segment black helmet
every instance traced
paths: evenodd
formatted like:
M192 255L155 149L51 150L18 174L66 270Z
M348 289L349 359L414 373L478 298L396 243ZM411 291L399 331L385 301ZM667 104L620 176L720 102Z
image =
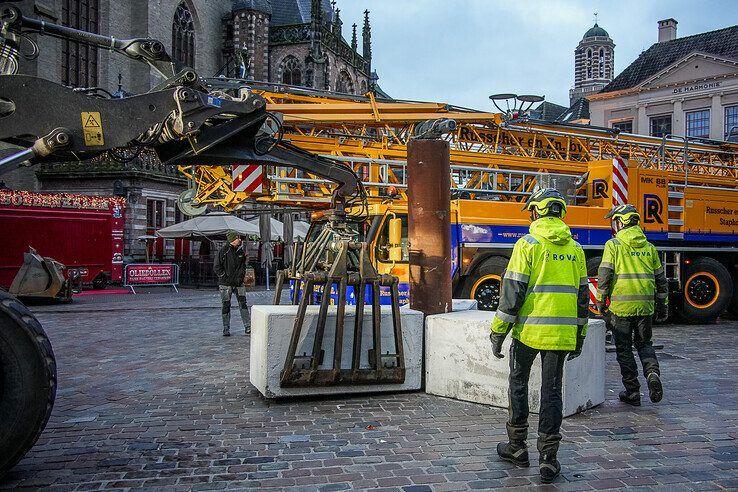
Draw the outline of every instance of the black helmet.
M540 216L556 216L562 218L566 215L566 203L564 198L558 190L551 188L545 188L537 191L530 195L525 203L523 210L530 210L534 207Z
M634 205L630 204L623 205L617 205L604 217L614 220L620 220L623 225L634 225L640 222L640 214Z

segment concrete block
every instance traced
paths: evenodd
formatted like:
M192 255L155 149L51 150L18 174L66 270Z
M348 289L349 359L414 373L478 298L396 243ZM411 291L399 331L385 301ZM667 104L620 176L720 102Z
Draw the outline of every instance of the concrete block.
M468 310L474 310L478 309L478 302L473 299L452 299L452 312ZM409 304L404 304L406 305L401 306L401 309L409 309Z
M250 381L266 398L274 398L307 395L334 395L358 393L416 390L421 388L421 366L424 322L422 313L412 310L402 310L401 315L406 372L405 381L401 384L352 385L296 388L281 388L279 381L287 353L298 306L288 305L259 305L251 307L250 367ZM319 306L309 306L306 311L305 324L296 354L311 353L316 330ZM328 369L332 368L335 327L336 307L329 307L323 342L324 362L319 368ZM342 368L351 368L354 319L354 306L346 306L345 325L342 359ZM382 352L395 353L390 306L382 306ZM372 333L371 320L371 307L366 307L364 314L361 363L360 367L369 368L367 351L371 346Z
M508 406L509 350L511 338L507 337L503 350L506 358L498 359L493 356L489 339L490 327L495 312L481 311L463 311L430 316L426 317L426 393L505 408ZM563 415L569 416L604 402L605 378L605 326L603 320L590 320L588 333L581 356L565 363L563 387ZM532 367L529 388L529 402L531 411L537 412L540 402L541 366L539 357Z

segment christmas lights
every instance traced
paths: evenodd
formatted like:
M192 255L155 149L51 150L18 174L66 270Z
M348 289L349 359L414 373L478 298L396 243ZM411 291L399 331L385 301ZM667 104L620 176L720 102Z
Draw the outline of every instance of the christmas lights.
M53 208L72 208L77 209L100 210L119 209L125 206L125 198L121 197L96 196L62 193L56 193L50 194L25 191L7 190L0 190L0 205Z

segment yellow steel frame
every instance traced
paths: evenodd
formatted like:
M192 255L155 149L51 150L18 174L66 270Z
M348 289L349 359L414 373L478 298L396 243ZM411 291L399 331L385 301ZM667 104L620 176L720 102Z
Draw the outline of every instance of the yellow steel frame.
M615 135L604 130L583 126L549 124L531 121L505 122L503 115L459 109L439 103L377 101L372 94L351 100L336 97L285 92L256 91L266 98L268 111L283 114L286 140L307 151L336 158L354 169L364 182L371 202L386 199L388 186L395 185L402 201L405 197L403 177L407 143L417 123L438 118L450 118L457 122L457 129L444 137L450 142L452 166L465 167L465 189L482 188L491 170L516 170L539 173L582 174L591 160L618 158L627 159L632 166L663 171L672 183L689 183L738 190L738 144L690 143L686 151L682 143L676 140L668 140L662 151L662 140L658 138L625 134ZM264 194L233 193L229 169L197 165L195 180L197 184L196 202L217 204L229 211L248 199L264 202L311 206L322 206L330 201L332 184L320 178L289 168L265 168ZM535 184L532 179L507 184L503 175L496 183L499 188L526 192ZM189 168L181 169L190 177ZM457 186L452 178L450 186Z

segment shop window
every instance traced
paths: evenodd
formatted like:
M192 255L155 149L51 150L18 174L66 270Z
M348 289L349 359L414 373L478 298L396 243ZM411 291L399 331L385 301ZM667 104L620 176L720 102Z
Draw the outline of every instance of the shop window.
M164 227L165 214L164 216L165 206L165 202L162 200L151 200L147 200L147 228L155 230Z
M710 128L710 110L701 110L686 113L686 134L688 137L709 138Z
M624 133L633 133L633 120L628 120L624 121L613 122L611 125L612 128Z
M731 134L731 130L733 130L733 135L738 134L738 105L734 106L730 106L725 108L724 130L724 134L726 138Z
M664 116L658 116L650 118L650 135L652 136L661 137L672 133L672 115L666 115Z

